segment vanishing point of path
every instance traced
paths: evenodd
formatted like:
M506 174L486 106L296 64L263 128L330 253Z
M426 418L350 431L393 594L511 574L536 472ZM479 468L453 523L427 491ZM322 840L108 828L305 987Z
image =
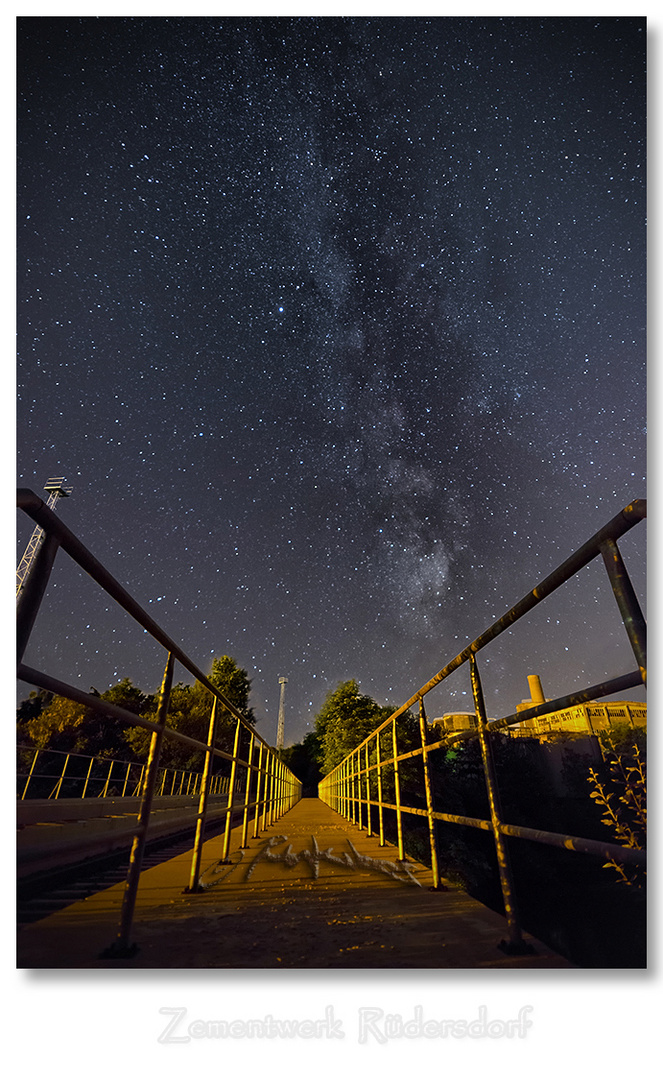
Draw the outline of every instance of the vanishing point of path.
M22 968L288 968L311 969L340 968L569 968L573 966L535 939L525 936L536 952L524 957L508 957L497 947L506 934L506 920L446 881L444 889L432 890L432 871L411 860L410 878L395 865L398 852L346 821L317 798L304 799L240 851L241 829L232 830L231 866L218 866L223 838L210 839L204 846L201 867L209 888L197 895L183 894L190 875L191 851L142 873L131 938L139 948L135 956L118 960L99 956L116 939L124 884L116 885L23 928L18 936L18 966Z

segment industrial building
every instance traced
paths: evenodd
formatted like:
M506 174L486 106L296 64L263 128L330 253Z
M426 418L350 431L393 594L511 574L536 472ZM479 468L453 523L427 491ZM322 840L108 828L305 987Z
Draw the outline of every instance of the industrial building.
M581 735L594 735L625 724L633 728L647 728L647 705L641 702L623 701L611 701L603 703L590 702L525 720L507 730L512 737L534 737L544 740L560 734ZM477 719L475 713L447 713L431 722L442 734L477 727ZM531 697L522 701L517 705L516 712L521 712L546 702L539 675L529 675L528 680Z

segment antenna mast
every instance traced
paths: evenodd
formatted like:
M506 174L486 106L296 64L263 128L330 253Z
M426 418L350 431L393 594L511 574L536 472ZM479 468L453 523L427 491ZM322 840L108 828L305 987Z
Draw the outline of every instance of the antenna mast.
M17 569L16 576L16 592L17 600L28 576L31 567L44 539L45 533L41 527L37 526L33 532L24 554ZM43 488L49 494L46 504L49 509L53 509L59 498L71 496L72 487L65 487L65 477L49 478Z
M277 732L276 747L277 751L282 750L284 745L284 706L285 686L289 680L285 677L279 677L279 683L281 688L280 693L280 700Z

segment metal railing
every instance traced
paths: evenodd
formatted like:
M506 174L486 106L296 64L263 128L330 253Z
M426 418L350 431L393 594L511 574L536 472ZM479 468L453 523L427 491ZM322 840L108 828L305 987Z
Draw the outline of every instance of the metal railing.
M45 535L17 601L17 679L85 705L110 719L132 727L140 726L153 733L141 788L141 800L131 852L117 938L104 955L111 957L134 955L136 947L131 941L131 930L153 799L157 790L160 751L165 737L204 753L204 765L200 792L188 893L201 893L200 868L207 807L212 785L212 768L215 757L230 763L230 770L221 861L228 860L233 813L242 817L241 847L246 847L250 827L255 838L262 829L274 823L301 798L302 784L243 715L162 629L33 491L19 488L16 505L44 530ZM22 658L44 597L57 552L61 548L167 652L167 658L154 722L25 665ZM167 726L174 667L176 660L213 695L207 739L204 743ZM235 722L232 754L217 745L219 730L217 719L222 709Z
M395 812L399 859L404 859L403 814L426 817L434 888L440 885L436 822L463 825L492 832L509 937L502 945L504 951L515 954L529 951L522 934L506 836L514 837L615 860L623 864L644 866L645 852L610 843L508 824L503 820L491 741L494 731L502 731L523 721L620 692L632 686L646 684L646 624L616 541L646 517L646 501L638 500L629 505L435 675L325 776L318 787L319 798L371 835L376 811L380 844L384 846L384 810ZM597 557L602 557L639 670L496 720L488 721L476 654ZM445 813L433 808L430 755L464 739L479 739L490 818L482 819ZM424 704L425 696L465 663L468 667L478 726L465 729L431 742ZM405 805L401 798L400 763L421 759L425 807ZM419 711L419 746L399 752L397 721L415 705ZM384 791L386 776L393 801L385 802Z
M55 800L62 798L134 798L140 794L146 767L143 763L44 748L18 745L17 796L20 800L45 798ZM199 796L204 773L168 767L159 769L155 786L156 796ZM230 778L217 774L211 777L209 795L227 794Z

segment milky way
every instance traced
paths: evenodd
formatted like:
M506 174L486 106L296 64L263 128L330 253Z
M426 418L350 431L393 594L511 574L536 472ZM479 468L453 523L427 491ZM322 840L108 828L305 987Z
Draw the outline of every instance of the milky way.
M248 671L261 732L275 738L280 675L287 675L286 742L301 738L330 689L350 677L381 703L399 704L628 502L645 496L645 20L638 18L19 18L18 175L19 484L40 492L48 476L65 475L74 489L57 513L204 670L214 656L229 653ZM551 697L636 667L602 570L591 569L485 655L485 689L490 715L506 715L528 691L526 674L537 671ZM163 654L61 556L25 662L83 687L106 688L126 675L147 692L160 684ZM432 713L470 706L466 674L431 703ZM638 531L621 545L636 585L642 591L644 538ZM19 557L32 528L19 521Z

